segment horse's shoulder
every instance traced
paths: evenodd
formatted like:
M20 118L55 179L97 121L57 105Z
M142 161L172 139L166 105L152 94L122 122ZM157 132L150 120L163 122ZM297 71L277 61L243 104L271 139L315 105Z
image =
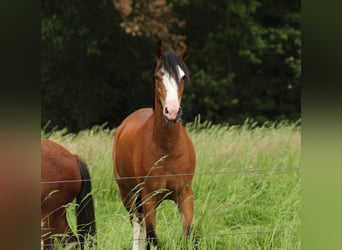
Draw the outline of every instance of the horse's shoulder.
M115 138L118 140L121 136L128 137L134 137L137 139L135 134L140 132L139 131L143 126L148 119L153 113L152 109L150 108L143 108L135 111L125 118L117 129L115 134Z

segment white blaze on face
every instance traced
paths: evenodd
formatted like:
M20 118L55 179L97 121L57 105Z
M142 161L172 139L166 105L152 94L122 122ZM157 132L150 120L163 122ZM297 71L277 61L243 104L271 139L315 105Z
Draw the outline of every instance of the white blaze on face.
M162 68L163 76L163 83L165 87L166 91L166 96L165 100L163 104L163 114L170 120L175 120L177 116L177 114L180 108L180 101L178 97L178 82L173 78ZM179 82L181 78L185 76L185 74L183 70L178 66L177 65L178 72L179 70L179 75L180 79L178 79Z

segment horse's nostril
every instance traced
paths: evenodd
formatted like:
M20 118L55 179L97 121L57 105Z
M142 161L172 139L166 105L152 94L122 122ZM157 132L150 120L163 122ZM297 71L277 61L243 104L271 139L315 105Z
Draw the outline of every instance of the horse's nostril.
M165 108L165 114L168 114L169 112L166 106Z
M183 113L182 110L182 108L180 107L177 113L177 118L181 118Z

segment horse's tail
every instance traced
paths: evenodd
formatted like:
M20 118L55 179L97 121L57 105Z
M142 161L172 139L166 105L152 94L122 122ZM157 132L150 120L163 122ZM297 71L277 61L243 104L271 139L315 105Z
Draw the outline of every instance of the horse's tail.
M93 198L91 192L91 181L89 171L87 166L84 161L78 158L78 165L80 170L82 181L81 188L79 193L76 198L76 202L77 204L76 208L77 224L77 230L81 247L83 249L84 240L86 235L95 236L96 232L95 216L94 209L94 205Z

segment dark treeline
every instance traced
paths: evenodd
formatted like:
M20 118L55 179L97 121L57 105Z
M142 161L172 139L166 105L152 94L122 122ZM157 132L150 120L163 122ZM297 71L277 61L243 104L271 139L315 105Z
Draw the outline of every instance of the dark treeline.
M187 61L192 85L185 88L182 105L185 114L184 121L191 121L199 113L202 119L218 123L238 124L249 118L261 123L267 120L296 120L300 118L301 37L300 28L300 1L286 0L275 1L263 0L252 0L248 1L180 0L171 1L159 0L144 1L116 0L112 1L68 0L53 1L47 0L42 2L41 44L42 114L42 127L49 123L48 130L56 126L60 128L66 127L73 132L99 124L108 123L110 127L116 126L131 112L138 108L152 105L152 68L154 61L154 49L156 42L160 39L170 43L176 49L185 38L191 46L190 56Z

